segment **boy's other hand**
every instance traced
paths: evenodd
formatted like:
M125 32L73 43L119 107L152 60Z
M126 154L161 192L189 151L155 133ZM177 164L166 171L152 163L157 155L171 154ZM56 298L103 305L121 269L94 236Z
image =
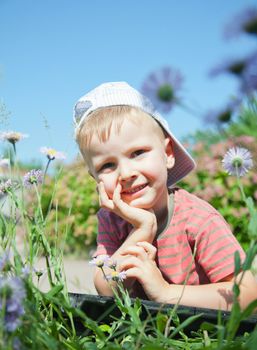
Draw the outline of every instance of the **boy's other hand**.
M118 184L115 189L111 200L105 190L104 185L101 181L98 186L100 206L109 210L121 217L125 220L133 225L135 229L144 229L148 231L150 230L153 234L155 236L157 229L157 224L156 217L153 211L133 207L123 201L121 197L121 186L122 185Z
M149 250L149 246L153 246L147 242L140 242L146 247L145 243L147 243L148 253L144 248L139 246L134 246L128 247L121 253L124 258L120 263L118 267L120 271L126 271L127 277L130 278L135 278L142 286L146 294L150 300L157 301L162 301L167 292L169 288L169 284L163 277L153 258L154 249Z
M144 241L140 242L137 242L136 245L127 247L121 254L123 256L129 255L140 256L147 255L149 259L155 261L156 254L157 252L157 248L148 242Z

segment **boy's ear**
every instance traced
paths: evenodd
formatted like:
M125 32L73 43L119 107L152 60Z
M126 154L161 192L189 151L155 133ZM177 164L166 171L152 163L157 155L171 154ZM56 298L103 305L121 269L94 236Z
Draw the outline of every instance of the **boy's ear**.
M170 137L166 137L168 138L165 138L165 151L166 155L167 169L172 169L175 163L175 159L173 150L173 146L172 141Z

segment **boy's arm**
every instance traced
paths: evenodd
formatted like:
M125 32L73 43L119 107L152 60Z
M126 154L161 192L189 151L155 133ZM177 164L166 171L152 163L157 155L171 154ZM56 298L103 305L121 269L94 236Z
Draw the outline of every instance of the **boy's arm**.
M233 304L233 293L234 277L230 276L223 281L215 283L193 286L195 285L186 285L185 287L182 285L169 285L166 290L166 293L163 289L161 295L156 301L173 304L179 301L181 305L215 309L230 310ZM242 277L242 280L240 284L240 288L239 303L241 308L245 309L249 304L251 302L257 298L257 284L255 279L250 271L246 271L243 276L243 271L237 277L237 282Z
M155 237L157 229L156 217L153 212L137 208L132 207L122 201L120 195L120 188L119 184L114 192L112 201L109 199L105 191L103 184L99 183L99 195L101 207L108 209L115 213L134 226L134 228L126 239L111 257L112 260L118 262L117 268L120 272L119 263L124 260L123 252L128 248L135 245L139 242L145 241L151 243L152 243ZM102 271L98 268L97 268L94 275L94 282L97 292L101 295L113 296L113 292L109 283L104 279ZM128 289L134 282L135 278L125 279L124 284ZM108 268L106 268L106 272L108 273ZM114 281L112 285L116 285Z
M132 256L134 250L128 249L126 253L131 256L121 264L121 268L126 270L128 277L136 278L142 286L149 299L157 302L174 304L178 303L182 305L189 306L216 309L230 310L233 302L233 291L232 291L235 279L233 275L228 276L219 282L202 285L181 285L169 284L163 277L160 271L153 260L149 259L147 254L139 254ZM242 309L246 308L249 303L257 298L257 283L254 277L250 271L246 271L245 273L241 272L236 279L237 284L242 277L240 284L240 289L239 302Z

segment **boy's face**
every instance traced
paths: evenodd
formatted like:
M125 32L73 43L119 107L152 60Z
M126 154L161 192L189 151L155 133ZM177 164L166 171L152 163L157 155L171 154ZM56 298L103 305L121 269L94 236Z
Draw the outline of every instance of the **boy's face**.
M119 182L121 185L121 196L122 200L132 206L140 208L157 210L160 209L163 203L167 204L167 168L171 168L174 164L171 141L167 138L162 137L156 131L156 126L153 126L151 120L138 125L127 119L125 119L119 132L115 131L112 127L109 139L101 143L96 135L93 136L90 146L90 150L86 152L86 157L89 161L89 169L91 174L99 184L101 180L110 199L112 198L114 190Z

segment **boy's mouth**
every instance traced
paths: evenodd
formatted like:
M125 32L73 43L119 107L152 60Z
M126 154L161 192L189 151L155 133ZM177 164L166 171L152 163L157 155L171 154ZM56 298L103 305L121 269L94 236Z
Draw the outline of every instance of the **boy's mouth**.
M147 183L142 185L141 185L133 187L134 188L127 189L122 191L123 196L124 195L128 195L133 194L140 191L141 190L145 188L148 184Z

